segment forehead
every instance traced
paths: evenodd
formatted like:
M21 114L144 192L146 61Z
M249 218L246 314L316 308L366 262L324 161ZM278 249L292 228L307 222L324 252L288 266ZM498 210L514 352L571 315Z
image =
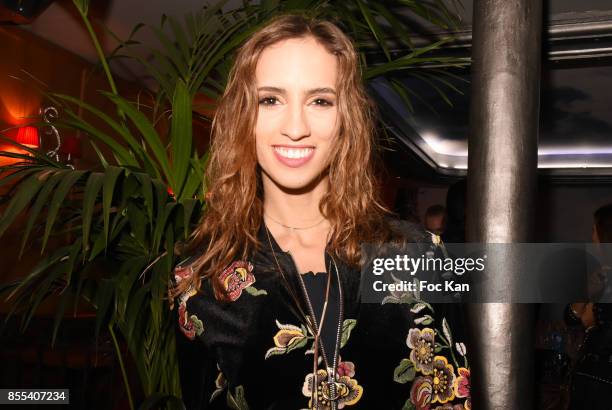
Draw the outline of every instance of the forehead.
M274 86L287 89L298 88L335 87L337 78L338 65L337 58L312 37L284 40L267 47L262 51L256 67L255 74L257 86Z

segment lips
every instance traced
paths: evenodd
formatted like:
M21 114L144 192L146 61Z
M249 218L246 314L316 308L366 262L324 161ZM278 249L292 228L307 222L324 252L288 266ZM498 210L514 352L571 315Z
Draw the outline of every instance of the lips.
M296 168L304 165L314 156L315 148L312 146L297 146L275 145L272 146L274 154L279 161L285 165L292 168Z

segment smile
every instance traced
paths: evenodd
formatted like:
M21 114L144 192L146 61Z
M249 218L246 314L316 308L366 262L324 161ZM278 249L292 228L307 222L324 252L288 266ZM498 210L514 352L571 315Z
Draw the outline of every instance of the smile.
M286 166L294 168L299 167L305 164L313 157L315 149L314 147L299 147L277 146L273 146L274 152L277 159Z
M290 148L278 146L273 147L277 153L281 156L285 158L296 159L304 158L310 156L314 149L310 147L306 148Z

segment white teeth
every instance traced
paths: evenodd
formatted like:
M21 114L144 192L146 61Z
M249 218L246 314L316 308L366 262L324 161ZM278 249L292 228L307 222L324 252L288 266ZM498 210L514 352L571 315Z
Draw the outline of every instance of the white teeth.
M311 154L314 148L300 148L298 149L282 147L274 147L277 153L286 158L294 159L298 159L306 157Z

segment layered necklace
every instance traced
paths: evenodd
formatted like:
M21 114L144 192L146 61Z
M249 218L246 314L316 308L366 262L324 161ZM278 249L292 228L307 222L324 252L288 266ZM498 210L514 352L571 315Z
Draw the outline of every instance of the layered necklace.
M337 409L337 401L340 397L342 389L341 384L336 381L343 317L343 296L337 264L330 254L331 261L327 269L327 282L324 301L320 323L318 323L307 289L301 274L298 272L297 274L300 285L308 310L308 314L303 312L296 297L294 297L298 309L306 319L306 325L314 336L313 351L313 376L311 380L311 391L312 405L314 409L318 408L320 398L322 407L328 407L333 410ZM331 288L331 266L332 262L334 267L336 280L338 285L339 307L338 319L334 352L331 367L328 361L324 346L321 340L321 333L324 323L327 311ZM268 228L265 226L267 238L277 267L282 277L286 279L286 276L280 264L276 254ZM319 359L319 347L321 350L323 359L327 372L327 377L325 381L320 381L317 374ZM307 228L296 228L286 227L292 229L309 229ZM311 228L323 222L321 221L314 225ZM280 223L265 215L275 222Z

